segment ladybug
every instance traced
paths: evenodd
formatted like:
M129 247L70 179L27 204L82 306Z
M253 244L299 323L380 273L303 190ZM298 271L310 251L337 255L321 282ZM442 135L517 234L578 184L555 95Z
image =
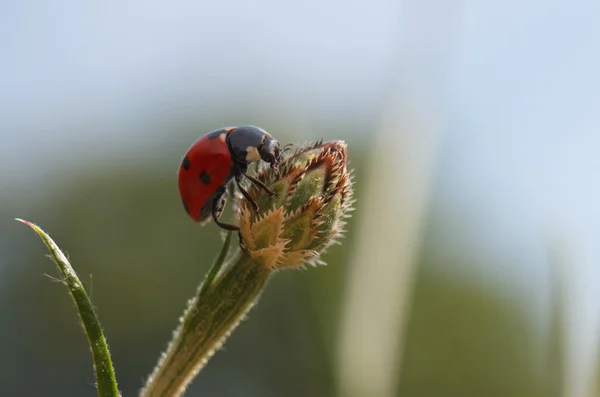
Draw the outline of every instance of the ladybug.
M184 156L178 172L178 186L184 209L193 220L202 224L209 222L211 217L218 226L226 230L239 231L239 227L221 222L219 219L223 211L227 197L227 186L231 186L235 182L239 190L250 203L255 211L258 211L258 206L245 189L240 184L244 177L272 196L276 195L259 180L247 174L249 164L261 160L268 162L275 171L281 159L280 143L264 130L258 127L250 125L222 128L209 133L201 137L193 143Z

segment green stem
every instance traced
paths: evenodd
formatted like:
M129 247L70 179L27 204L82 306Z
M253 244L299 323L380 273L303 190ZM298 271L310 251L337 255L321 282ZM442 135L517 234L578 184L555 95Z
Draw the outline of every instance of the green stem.
M224 271L211 281L209 276L199 288L195 298L191 300L172 341L148 380L145 387L141 392L141 397L172 397L181 396L187 387L212 356L256 302L272 272L252 259L246 253L240 251L223 267ZM221 266L217 260L209 274L214 274L214 266Z
M50 252L53 260L56 264L63 277L65 283L75 303L91 348L97 385L98 397L120 397L114 370L110 355L109 349L98 318L94 310L92 303L87 294L80 280L64 254L51 238L40 228L36 225L28 221L16 218L16 220L30 226L41 238Z
M215 262L201 286L201 289L198 294L200 297L208 288L212 287L212 286L224 263L231 244L232 237L232 233L233 232L229 231L226 236L223 246L220 253Z

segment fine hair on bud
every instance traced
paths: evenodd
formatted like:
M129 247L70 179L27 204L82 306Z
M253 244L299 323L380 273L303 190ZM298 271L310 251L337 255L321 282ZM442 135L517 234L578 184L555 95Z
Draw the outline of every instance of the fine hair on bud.
M320 141L296 148L292 153L286 156L276 169L265 167L258 169L257 178L278 195L272 196L252 184L248 190L251 197L260 206L257 214L247 200L240 197L238 204L238 214L240 225L241 244L255 260L272 270L287 268L300 268L307 264L312 265L323 264L319 256L323 251L341 237L353 203L353 184L351 176L347 169L347 153L345 141L324 142Z

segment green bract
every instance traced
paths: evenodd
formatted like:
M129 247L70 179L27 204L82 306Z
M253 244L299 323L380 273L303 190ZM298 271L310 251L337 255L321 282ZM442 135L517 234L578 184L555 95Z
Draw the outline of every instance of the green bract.
M238 213L241 232L241 244L255 260L272 270L287 268L297 268L307 264L315 265L322 263L319 258L320 254L340 237L353 202L351 178L346 166L346 144L342 141L333 141L325 143L321 142L301 147L284 159L277 170L266 168L259 170L257 177L278 195L274 198L254 185L249 188L250 195L259 205L259 212L255 213L247 199L240 199Z

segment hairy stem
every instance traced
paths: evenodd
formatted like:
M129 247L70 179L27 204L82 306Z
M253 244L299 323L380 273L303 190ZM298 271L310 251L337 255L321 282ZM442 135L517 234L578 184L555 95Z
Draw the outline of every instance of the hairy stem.
M116 378L107 343L103 333L101 325L91 302L80 280L64 254L51 238L40 228L36 225L28 221L15 219L31 227L41 238L47 247L63 278L65 284L68 288L77 308L83 327L91 348L97 385L98 397L120 397L119 393Z
M141 397L173 397L182 395L187 387L215 352L253 306L266 284L271 273L269 269L253 260L245 253L240 251L224 266L218 275L215 267L221 267L223 252L217 261L200 287L195 297L190 301L172 341L141 392Z

